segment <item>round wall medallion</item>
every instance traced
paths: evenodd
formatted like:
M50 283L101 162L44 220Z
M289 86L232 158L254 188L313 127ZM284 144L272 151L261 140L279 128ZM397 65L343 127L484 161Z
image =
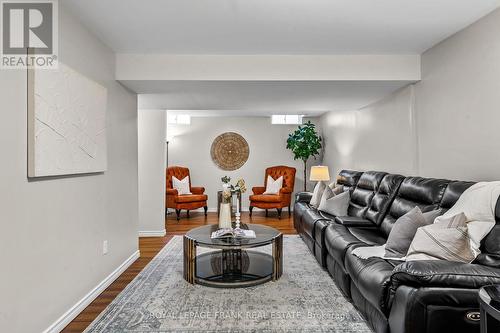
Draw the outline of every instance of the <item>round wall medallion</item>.
M216 137L211 146L211 157L215 164L220 168L227 171L237 170L245 164L249 156L249 146L245 139L239 134L232 132L227 132Z

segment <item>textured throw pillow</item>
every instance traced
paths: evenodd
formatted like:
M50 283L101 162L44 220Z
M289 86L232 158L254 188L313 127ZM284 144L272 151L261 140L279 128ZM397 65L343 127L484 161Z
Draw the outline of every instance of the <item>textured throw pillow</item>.
M174 176L172 176L172 184L173 188L177 190L179 195L187 195L192 194L190 191L189 180L189 176L186 176L184 179L180 180L178 179Z
M325 204L323 203L327 200L335 196L335 194L333 190L328 186L326 186L321 197L320 202L318 206L319 207L320 207Z
M334 216L346 216L349 205L350 197L350 192L347 191L340 194L334 196L329 199L325 200L318 208L319 210Z
M472 262L476 258L471 249L467 226L467 217L462 212L456 215L447 217L446 222L441 218L438 222L418 229L408 251L406 261L417 260L444 260L468 263Z
M325 183L320 181L320 182L317 183L313 191L313 193L310 201L310 205L314 207L318 207L320 203L321 198L326 186Z
M265 192L262 194L267 195L274 195L279 194L280 189L282 188L283 182L283 176L281 176L277 179L275 180L270 176L268 175Z
M397 220L393 226L387 240L385 248L385 257L392 258L400 258L405 257L418 228L421 227L432 224L435 218L440 215L440 211L436 210L426 213L422 213L419 207L415 207L407 213L399 218Z

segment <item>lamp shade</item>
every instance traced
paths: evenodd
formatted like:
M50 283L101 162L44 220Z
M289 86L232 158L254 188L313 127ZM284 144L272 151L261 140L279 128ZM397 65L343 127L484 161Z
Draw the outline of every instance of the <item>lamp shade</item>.
M310 180L313 181L328 181L330 180L329 171L327 166L312 166L311 169L310 176Z

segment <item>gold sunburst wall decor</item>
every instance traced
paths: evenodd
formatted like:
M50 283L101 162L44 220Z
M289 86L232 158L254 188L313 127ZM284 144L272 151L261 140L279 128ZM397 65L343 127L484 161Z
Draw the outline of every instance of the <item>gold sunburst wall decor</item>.
M231 171L241 168L246 162L249 156L249 147L247 142L240 134L232 132L226 132L216 137L213 142L211 148L211 157L215 164L222 170Z

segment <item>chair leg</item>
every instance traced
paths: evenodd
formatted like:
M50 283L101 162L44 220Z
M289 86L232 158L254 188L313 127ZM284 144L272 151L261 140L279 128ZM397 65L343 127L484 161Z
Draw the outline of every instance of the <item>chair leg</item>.
M190 216L190 212L191 211L187 210L187 218L191 217Z
M292 216L291 215L291 207L292 206L288 205L288 217Z
M268 209L266 209L265 212L265 216L268 217Z
M207 216L208 207L206 206L202 207L204 208L204 215Z
M249 215L251 218L252 214L253 206L249 206Z
M174 210L176 211L176 216L178 222L180 220L180 216L181 210L179 209Z
M281 219L282 208L277 208L278 216L279 219Z

